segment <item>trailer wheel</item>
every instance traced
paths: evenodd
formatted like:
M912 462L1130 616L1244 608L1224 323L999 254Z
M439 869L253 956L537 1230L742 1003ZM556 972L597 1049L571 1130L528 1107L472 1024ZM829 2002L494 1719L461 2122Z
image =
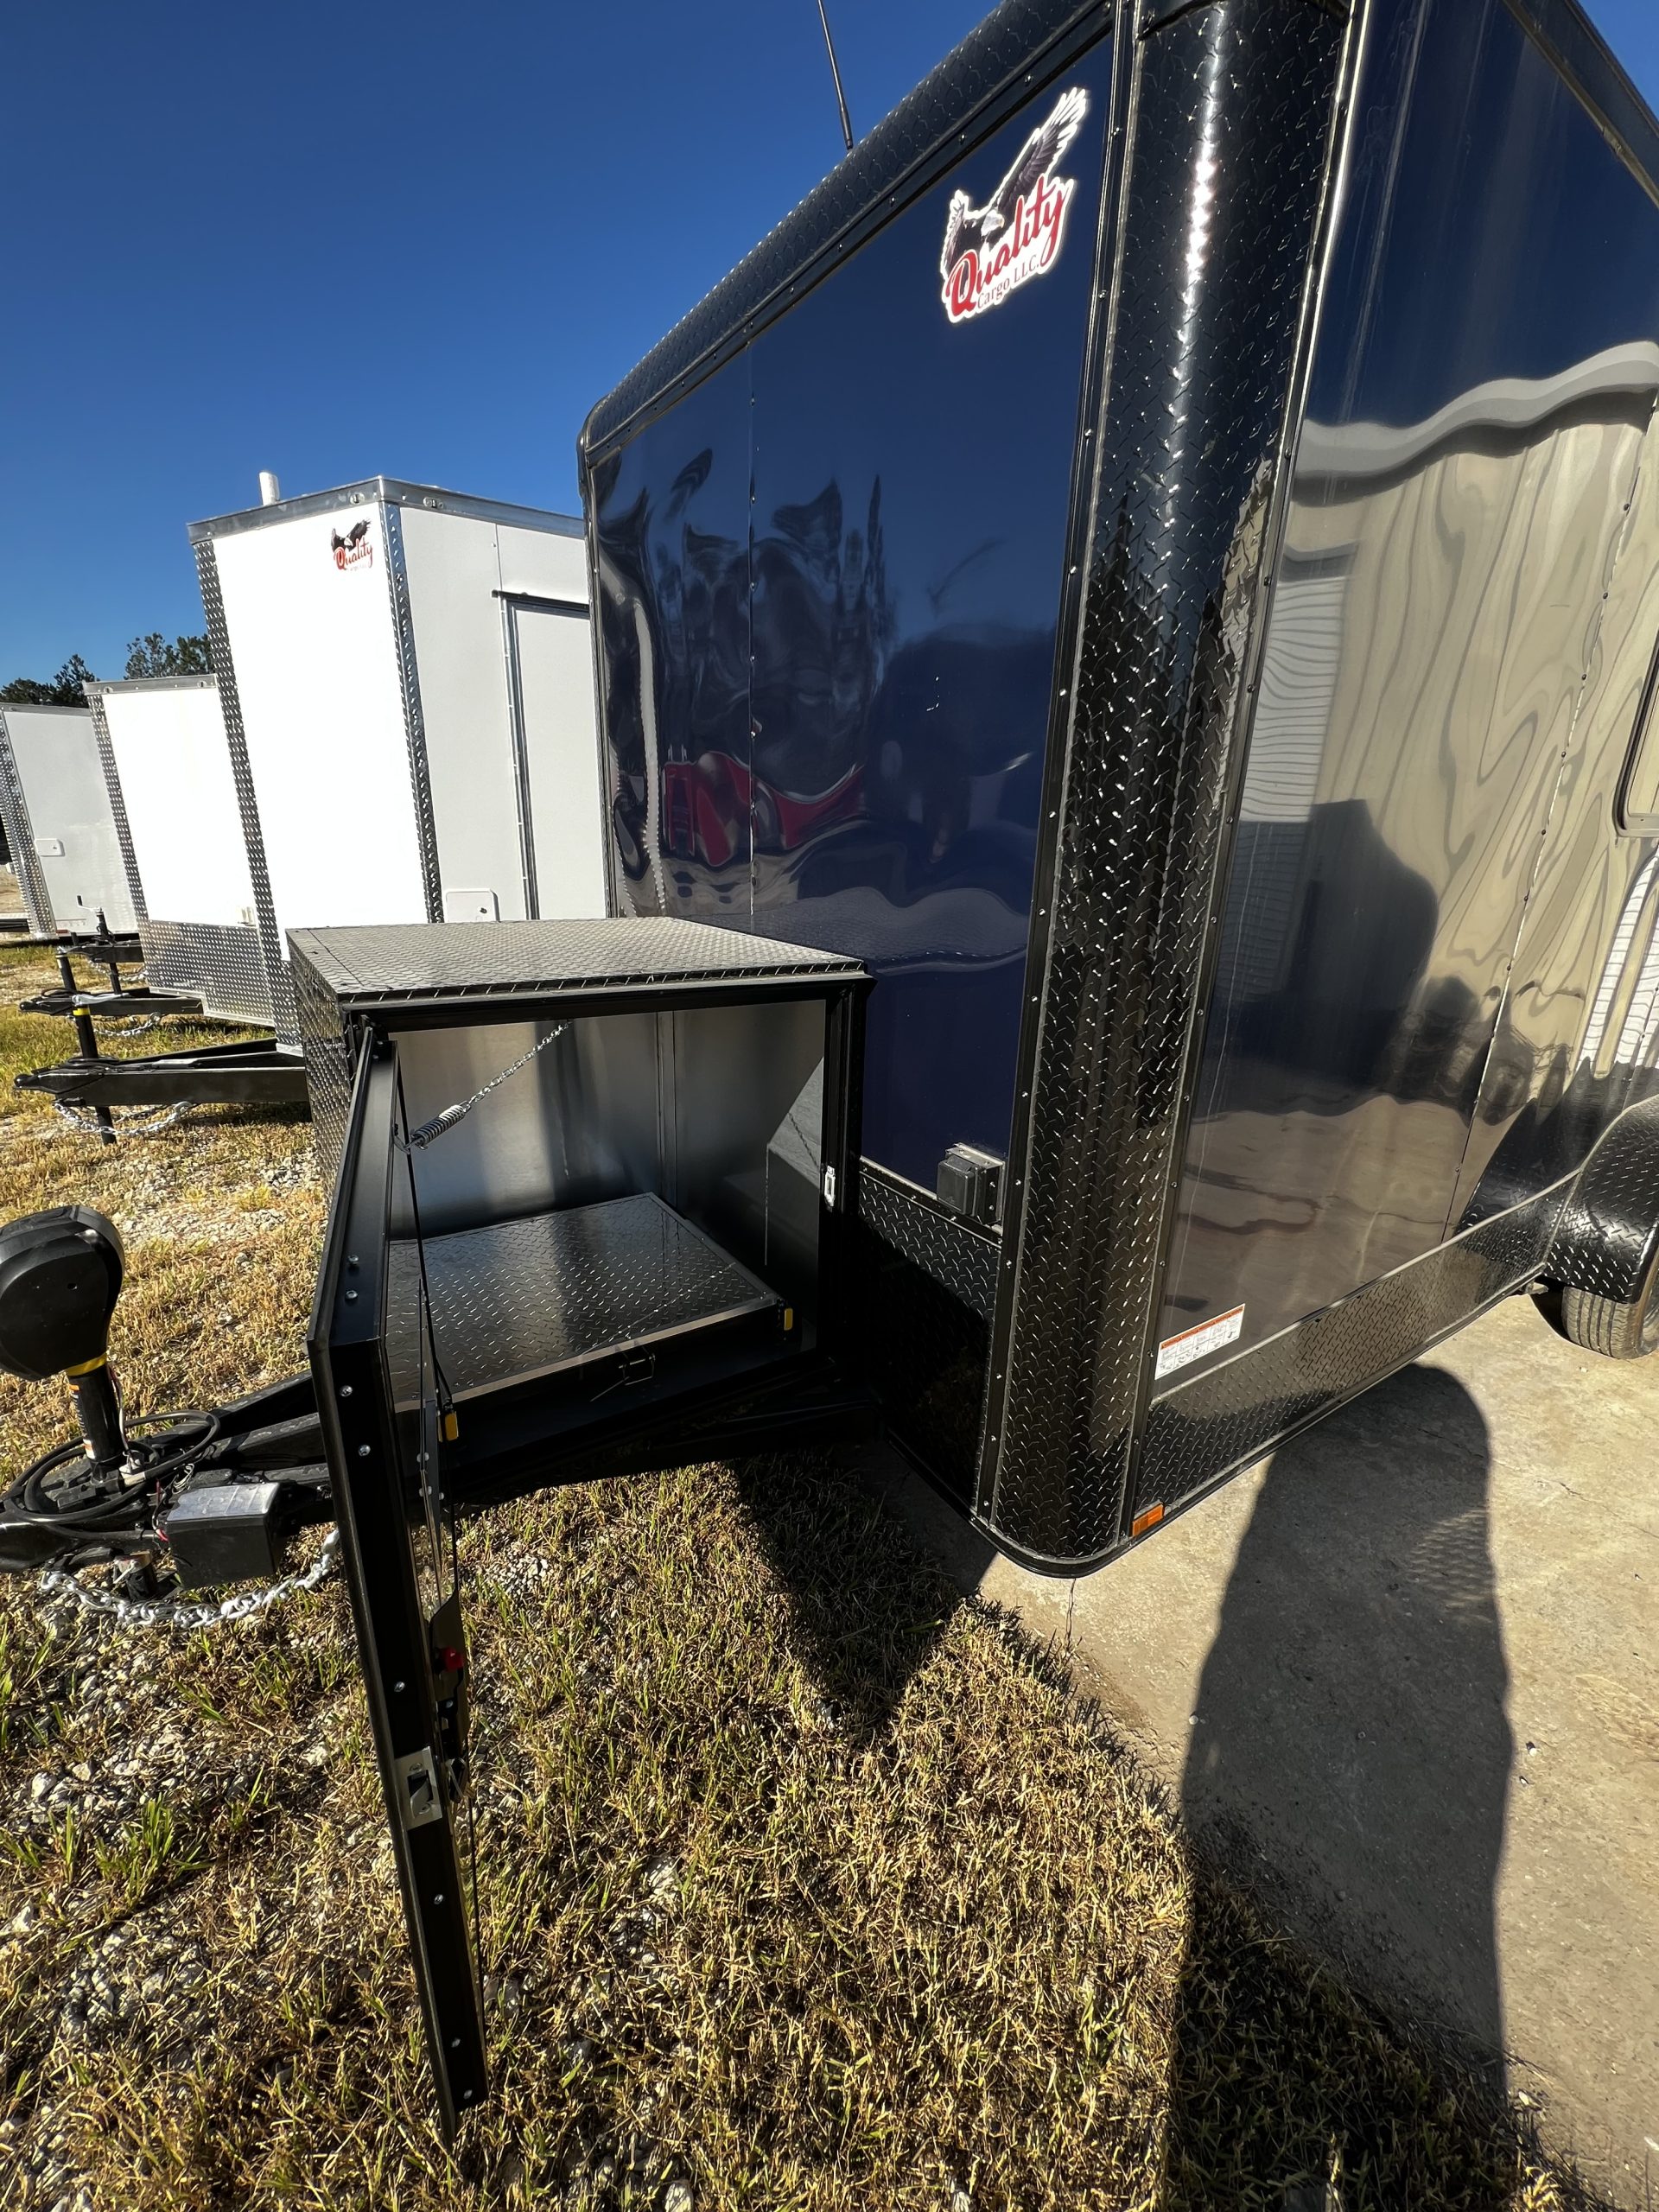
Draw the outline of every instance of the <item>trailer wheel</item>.
M1562 1287L1560 1309L1561 1326L1574 1345L1616 1359L1634 1359L1659 1351L1659 1259L1656 1255L1637 1300L1625 1304L1569 1286Z

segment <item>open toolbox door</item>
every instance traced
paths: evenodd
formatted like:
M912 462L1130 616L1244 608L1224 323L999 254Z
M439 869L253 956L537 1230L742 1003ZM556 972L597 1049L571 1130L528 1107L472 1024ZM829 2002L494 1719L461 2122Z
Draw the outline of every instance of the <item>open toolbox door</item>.
M394 1392L388 1289L395 1179L406 1174L397 1048L366 1039L361 1052L312 1319L309 1347L368 1700L430 2058L446 2133L486 2096L486 2062L473 1898L467 1745L467 1656L460 1615L454 1529L442 1491L443 1455L451 1421L442 1397L423 1281L417 1287L419 1326L401 1347Z

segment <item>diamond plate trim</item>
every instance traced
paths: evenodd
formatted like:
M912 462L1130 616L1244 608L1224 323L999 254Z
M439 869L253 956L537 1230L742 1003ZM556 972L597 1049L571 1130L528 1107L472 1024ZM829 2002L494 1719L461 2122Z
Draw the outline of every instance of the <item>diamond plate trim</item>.
M1169 27L1178 18L1201 9L1219 4L1221 0L1144 0L1139 33L1143 37L1150 36ZM1300 0L1300 4L1319 10L1338 22L1346 23L1352 11L1347 0Z
M1543 1271L1550 1281L1622 1304L1634 1304L1641 1295L1659 1248L1659 1099L1649 1099L1626 1111L1607 1131L1580 1172L1566 1205Z
M853 1243L854 1308L861 1361L896 1438L964 1503L970 1498L982 1414L1000 1246L994 1239L974 1233L865 1160L860 1166L857 1220Z
M219 681L220 702L253 889L257 931L267 973L270 1016L277 1043L293 1047L301 1042L291 982L276 922L255 789L253 785L213 543L206 537L196 542L194 548L213 664Z
M859 1213L872 1230L938 1286L988 1323L994 1316L1000 1243L996 1239L972 1231L921 1196L909 1191L867 1159L860 1166Z
M438 1354L449 1389L460 1400L779 1307L782 1302L709 1237L648 1192L426 1239L423 1255ZM397 1240L390 1248L386 1334L395 1393L400 1405L420 1402L422 1382L420 1250L412 1240Z
M102 689L88 686L85 689L92 716L92 724L134 916L140 928L148 918L138 866L108 726Z
M1239 747L1235 741L1313 276L1347 40L1324 14L1279 0L1214 0L1137 44L1131 145L1119 208L1108 375L1070 731L1051 751L1052 887L1035 911L1007 1245L993 1370L1007 1373L1006 1397L989 1401L978 1511L998 1538L1032 1560L1078 1566L1107 1554L1122 1526L1188 1078L1205 978L1223 830Z
M1371 1387L1537 1274L1565 1201L1560 1187L1478 1226L1460 1238L1375 1281L1282 1334L1165 1394L1151 1408L1134 1491L1134 1514L1161 1503L1166 1513L1254 1461L1298 1431Z
M0 710L0 815L3 816L9 848L33 935L42 938L56 935L57 925L43 874L34 850L32 826L3 713Z
M389 591L398 656L400 684L426 916L429 923L442 920L442 883L404 542L399 506L388 499L381 506Z
M212 1018L261 1027L272 1026L269 973L258 932L255 928L194 923L186 924L146 918L138 928L149 980L156 987L199 995L205 1014Z
M324 1179L332 1186L340 1169L349 1122L354 1071L353 1048L344 1028L339 1001L302 950L296 950L290 973L303 1058L316 1156Z
M890 215L898 199L922 187L930 163L957 159L963 134L970 124L976 137L995 126L993 102L1019 95L1025 76L1046 64L1048 51L1078 28L1095 38L1109 29L1112 8L1098 0L1003 0L805 199L680 321L590 413L579 441L583 466L639 417L708 371L716 358L822 274L832 257L852 250L858 232Z

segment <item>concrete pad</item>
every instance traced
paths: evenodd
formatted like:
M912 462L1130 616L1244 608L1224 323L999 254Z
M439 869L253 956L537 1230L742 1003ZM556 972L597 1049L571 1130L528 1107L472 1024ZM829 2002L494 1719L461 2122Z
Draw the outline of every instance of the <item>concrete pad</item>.
M1615 1363L1581 1354L1553 1332L1529 1300L1516 1299L1219 1491L1110 1567L1075 1582L1046 1580L993 1558L956 1516L895 1460L887 1494L961 1582L1019 1612L1033 1634L1053 1638L1207 1839L1250 1878L1280 1920L1392 2003L1457 2038L1514 2092L1542 2105L1545 2135L1622 2202L1648 2207L1659 2171L1659 1360Z

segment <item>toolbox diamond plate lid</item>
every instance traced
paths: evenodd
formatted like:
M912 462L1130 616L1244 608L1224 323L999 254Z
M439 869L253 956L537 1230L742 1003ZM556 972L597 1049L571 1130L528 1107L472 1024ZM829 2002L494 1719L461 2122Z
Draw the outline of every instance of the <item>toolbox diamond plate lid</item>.
M660 917L620 917L575 920L370 925L290 931L289 946L340 1002L363 1008L466 998L519 1000L570 994L621 994L725 984L795 986L864 976L861 963L840 954L728 928Z

